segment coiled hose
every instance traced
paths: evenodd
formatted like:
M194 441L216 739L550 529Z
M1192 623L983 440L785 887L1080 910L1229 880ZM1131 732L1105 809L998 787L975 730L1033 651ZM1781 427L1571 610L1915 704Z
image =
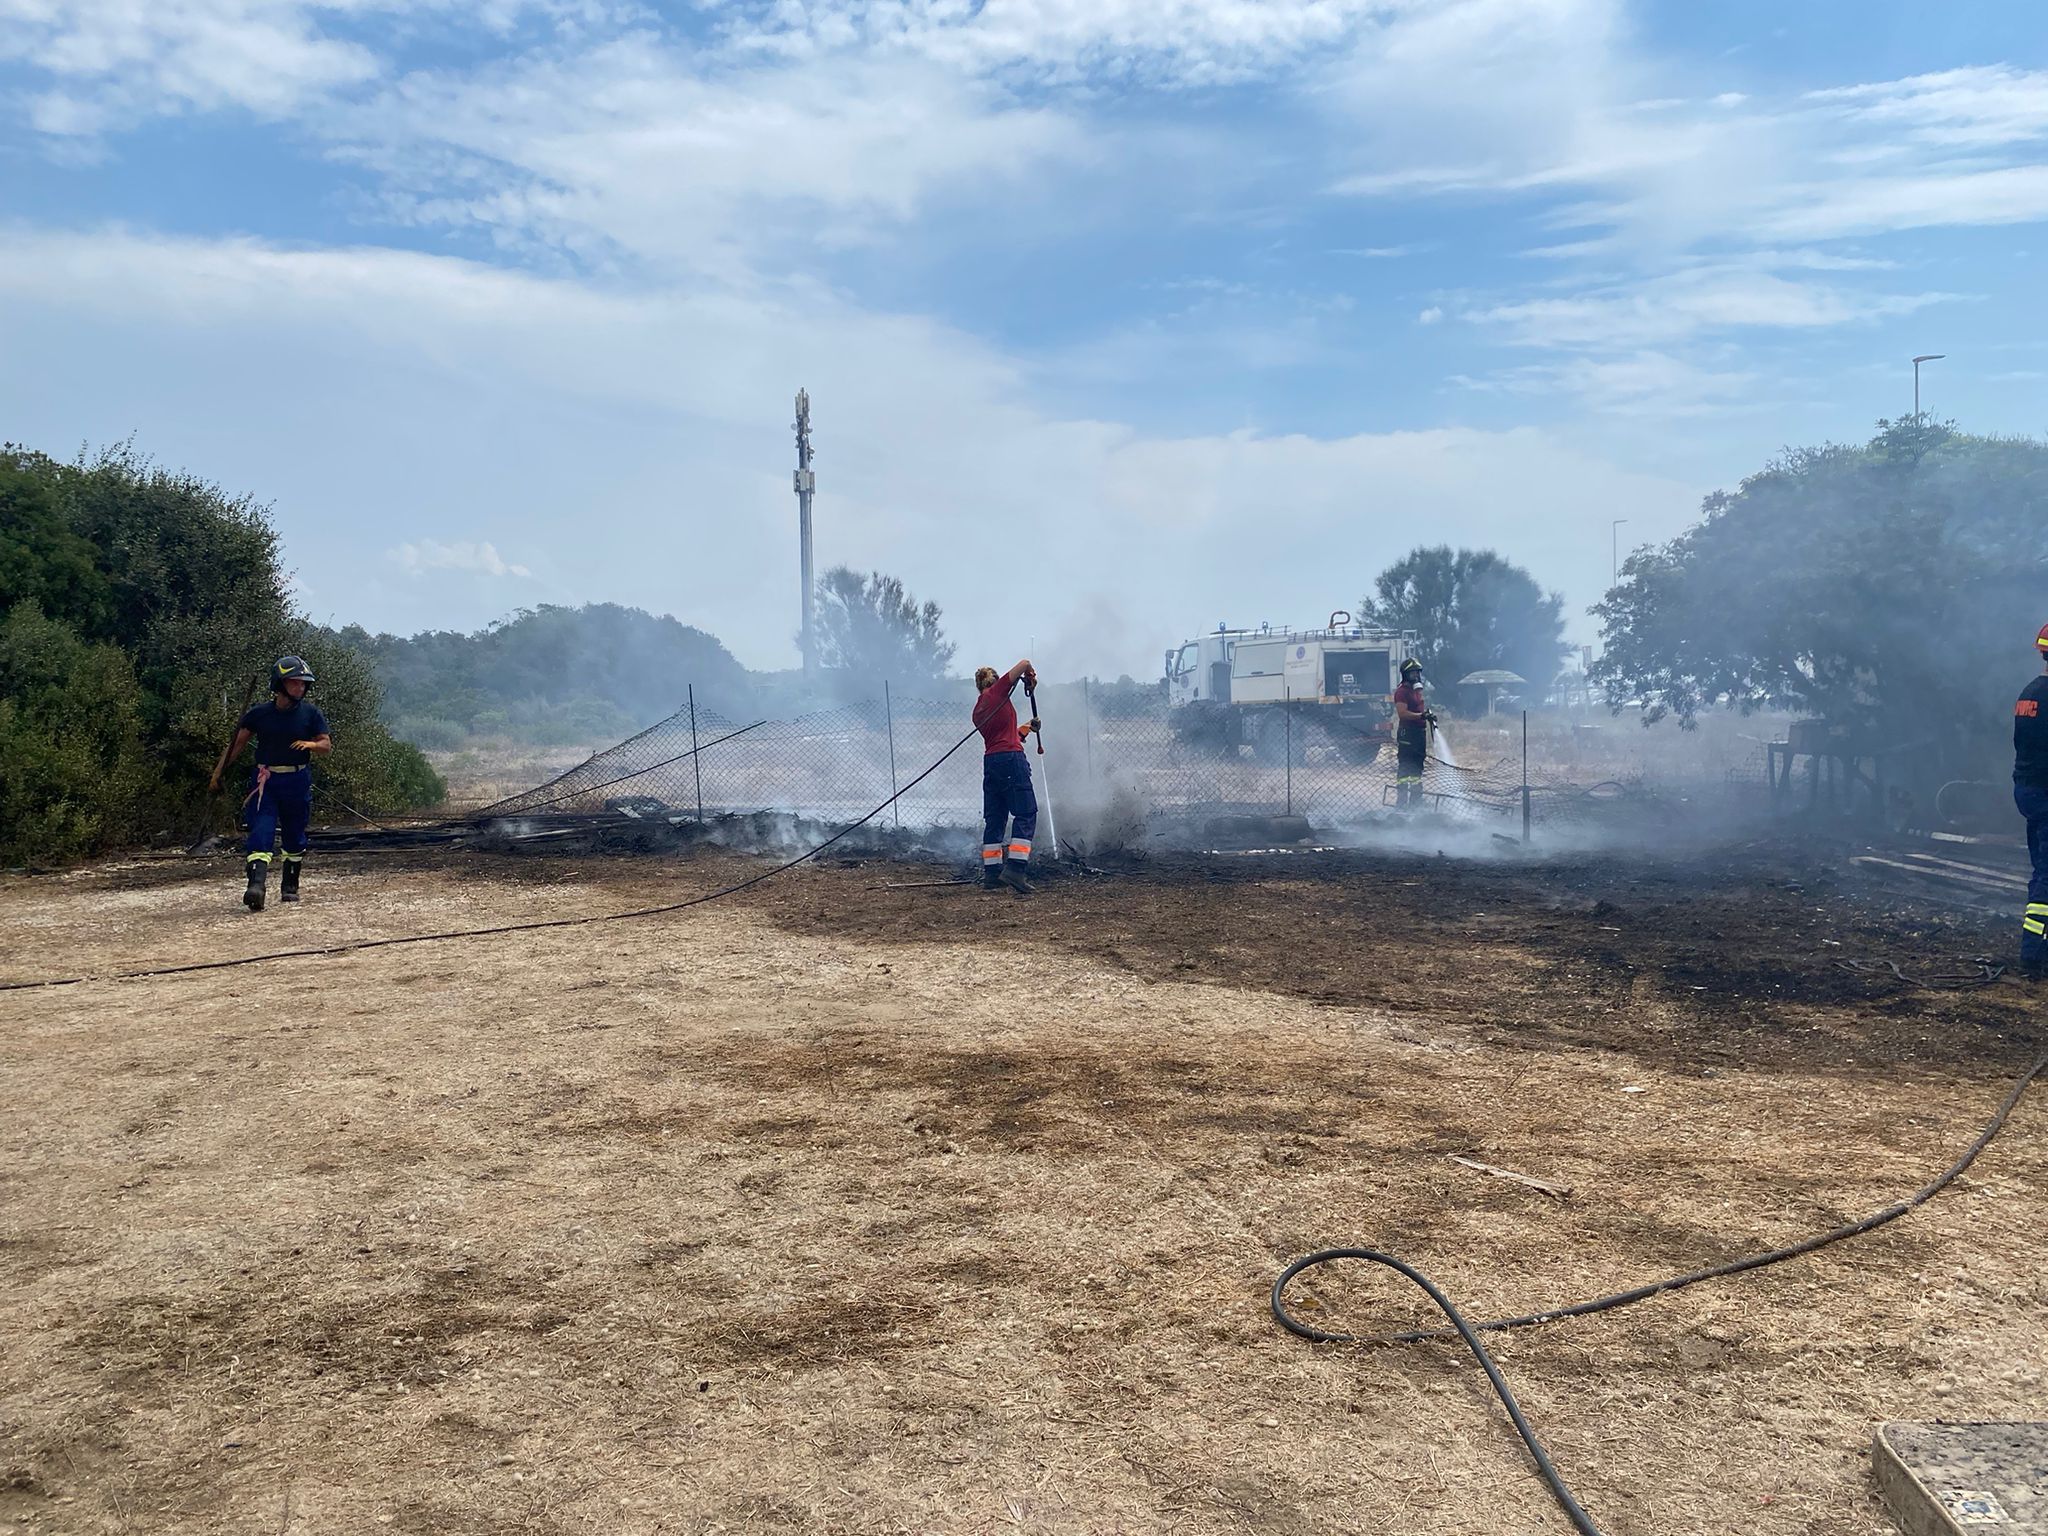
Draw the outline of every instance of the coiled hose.
M1612 1310L1692 1285L1777 1264L1882 1227L1935 1197L1964 1173L2001 1130L2029 1086L2048 1068L2048 1054L2043 1055L2017 1080L1979 1134L1951 1166L1909 1196L1872 1214L1793 1244L1586 1301L1474 1324L1470 1322L1432 1280L1400 1258L1374 1249L1351 1247L1317 1250L1291 1263L1276 1279L1269 1298L1273 1316L1287 1331L1315 1343L1405 1343L1455 1338L1461 1340L1479 1362L1554 1498L1583 1536L1601 1536L1601 1532L1571 1492L1478 1335ZM1420 1287L1451 1324L1449 1328L1364 1337L1322 1330L1295 1317L1286 1306L1287 1285L1309 1270L1339 1260L1359 1260L1392 1269Z

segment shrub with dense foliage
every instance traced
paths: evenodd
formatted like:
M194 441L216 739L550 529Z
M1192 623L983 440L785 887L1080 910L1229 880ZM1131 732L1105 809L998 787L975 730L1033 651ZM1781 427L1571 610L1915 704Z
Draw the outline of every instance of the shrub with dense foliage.
M1788 452L1733 491L1708 496L1701 521L1670 544L1631 556L1620 582L1594 610L1602 619L1606 652L1593 671L1618 703L1641 699L1646 722L1669 714L1684 722L1715 702L1746 710L1769 704L1856 723L1903 741L1926 736L1950 746L1956 771L1990 774L2007 748L2012 696L2038 668L2032 639L2048 613L2048 442L1969 436L1925 418L1888 423L1865 446L1832 445Z
M444 791L417 750L391 737L378 721L378 688L368 662L308 624L291 606L274 531L262 507L194 477L158 469L123 446L71 465L10 444L0 449L0 773L0 858L8 862L76 856L120 842L191 833L206 811L206 778L260 670L277 654L296 649L314 663L337 747L319 780L327 798L375 814L435 803Z

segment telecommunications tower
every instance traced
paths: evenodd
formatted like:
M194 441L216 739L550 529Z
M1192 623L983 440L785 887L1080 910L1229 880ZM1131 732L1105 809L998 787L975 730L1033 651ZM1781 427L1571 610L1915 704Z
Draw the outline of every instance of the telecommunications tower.
M800 572L802 593L800 643L803 671L807 677L814 674L816 665L813 613L815 600L812 541L812 504L815 485L810 434L810 405L807 391L800 389L795 398L797 462L793 481L799 508Z

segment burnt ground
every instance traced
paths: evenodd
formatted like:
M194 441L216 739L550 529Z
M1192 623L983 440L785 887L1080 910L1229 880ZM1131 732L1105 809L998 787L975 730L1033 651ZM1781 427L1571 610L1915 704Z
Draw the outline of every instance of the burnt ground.
M1771 841L1684 860L1578 855L1532 862L1348 856L1152 859L1108 878L1063 877L1030 903L959 887L881 888L934 874L880 862L805 868L714 906L647 920L0 996L0 1331L0 1531L1488 1532L1565 1529L1468 1360L1446 1348L1315 1349L1277 1332L1264 1311L1272 1274L1306 1248L1364 1241L1411 1257L1478 1315L1561 1302L1789 1240L1892 1201L1947 1164L2043 1043L2038 999L2015 981L1949 993L1848 971L1842 959L1886 959L1930 977L2010 947L2010 920L1922 906L1867 883L1836 846ZM1862 1448L1881 1417L2024 1417L2044 1401L2048 1126L2038 1094L1954 1191L1874 1236L1765 1272L1500 1341L1499 1356L1580 1497L1612 1533L1884 1531ZM465 853L316 859L303 908L241 915L233 864L153 861L0 884L7 978L111 970L674 900L761 867L729 856L593 860ZM1424 1319L1386 1280L1337 1275L1303 1298L1312 1314L1360 1331ZM1450 1163L1456 1152L1571 1187L1563 1200Z

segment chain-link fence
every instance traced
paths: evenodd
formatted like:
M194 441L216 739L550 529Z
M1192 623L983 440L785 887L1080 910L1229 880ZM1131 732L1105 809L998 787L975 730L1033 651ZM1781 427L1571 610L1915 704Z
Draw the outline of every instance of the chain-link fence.
M884 686L878 697L786 720L736 720L710 710L687 708L541 786L477 812L486 818L600 813L677 818L777 810L836 825L856 820L899 793L878 824L918 828L976 826L981 816L980 741L970 740L969 701L906 697ZM1394 750L1387 734L1348 726L1314 703L1247 708L1225 740L1211 717L1196 729L1150 694L1139 700L1084 683L1040 686L1046 751L1032 747L1043 816L1061 841L1083 847L1133 843L1148 832L1178 826L1194 833L1261 818L1296 817L1331 836L1402 813ZM1517 833L1521 827L1580 823L1644 800L1640 782L1578 778L1550 763L1530 764L1496 731L1469 733L1488 761L1460 762L1452 750L1462 731L1455 723L1433 740L1415 807L1440 819Z

